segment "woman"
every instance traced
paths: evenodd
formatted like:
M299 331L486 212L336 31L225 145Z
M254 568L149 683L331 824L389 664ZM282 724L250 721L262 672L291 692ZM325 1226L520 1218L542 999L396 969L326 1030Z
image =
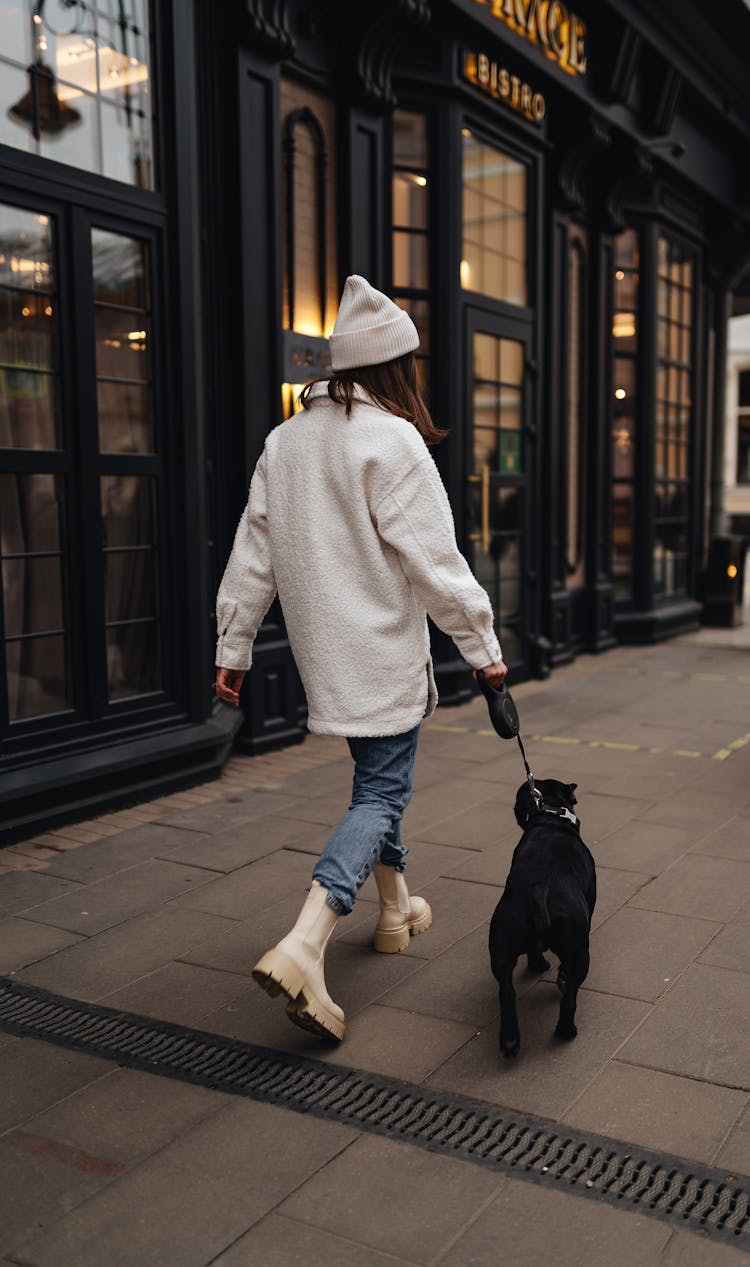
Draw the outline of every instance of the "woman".
M256 964L252 975L270 995L285 994L290 1020L322 1036L344 1038L344 1011L329 997L324 980L324 953L338 918L350 912L359 889L373 868L381 906L374 947L384 952L403 950L412 935L428 930L433 916L425 900L408 896L399 823L410 796L419 725L437 706L426 613L453 639L465 659L498 686L506 675L489 600L457 548L453 520L445 490L427 446L441 439L418 392L414 354L420 339L409 315L356 274L347 279L330 344L332 379L311 383L301 392L304 411L271 431L252 478L249 497L217 597L217 695L237 707L257 630L278 591L291 647L307 694L310 732L346 736L355 765L350 811L334 831L314 869L312 885L294 929Z

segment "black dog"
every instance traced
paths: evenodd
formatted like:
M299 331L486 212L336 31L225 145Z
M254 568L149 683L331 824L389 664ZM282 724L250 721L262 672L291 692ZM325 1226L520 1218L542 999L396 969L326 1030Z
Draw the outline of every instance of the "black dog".
M580 824L573 813L575 785L548 779L535 782L542 801L536 802L527 781L518 789L514 810L517 821L525 831L514 852L505 888L491 921L489 943L492 971L498 982L501 1014L500 1047L505 1056L516 1056L521 1045L512 977L519 955L527 953L529 971L542 973L551 967L542 952L549 947L561 959L557 981L562 996L556 1034L568 1040L576 1036L575 1016L577 993L589 970L589 930L596 899L596 879L594 859L579 835Z

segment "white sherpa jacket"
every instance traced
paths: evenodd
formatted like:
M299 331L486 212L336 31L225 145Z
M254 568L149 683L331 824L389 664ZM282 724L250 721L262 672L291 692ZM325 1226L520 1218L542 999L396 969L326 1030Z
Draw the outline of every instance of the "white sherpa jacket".
M452 513L442 481L427 446L414 425L377 407L364 389L357 386L351 416L328 396L326 383L312 387L309 408L276 427L268 436L251 481L249 497L217 596L217 666L248 670L256 633L278 590L290 644L307 695L310 732L348 736L379 736L406 732L434 711L437 701L425 613L452 638L463 656L475 668L501 660L490 601L457 548Z

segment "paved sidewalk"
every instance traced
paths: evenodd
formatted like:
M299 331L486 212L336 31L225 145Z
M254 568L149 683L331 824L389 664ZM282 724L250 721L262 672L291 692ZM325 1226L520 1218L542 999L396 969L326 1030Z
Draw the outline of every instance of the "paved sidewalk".
M376 912L374 884L368 880L352 916L341 922L329 954L328 987L347 1012L347 1040L335 1050L288 1024L280 1000L271 1000L250 981L251 964L289 927L301 904L314 859L347 805L352 765L344 741L310 736L301 747L258 759L233 758L222 780L195 790L54 832L0 852L0 972L63 994L449 1090L750 1177L750 657L747 640L702 633L656 648L626 648L578 663L514 690L534 772L577 781L583 835L597 859L599 888L590 975L579 998L579 1039L568 1045L554 1040L557 992L553 982L516 974L523 1048L517 1062L503 1062L497 1052L497 1000L486 948L487 929L518 836L511 805L523 772L517 748L490 733L483 700L439 713L423 728L416 768L416 790L405 820L410 882L434 907L434 928L399 956L378 956L369 948ZM352 1128L175 1082L0 1031L0 1262L43 1267L246 1267L448 1264L747 1265L747 1255L635 1213L507 1177Z

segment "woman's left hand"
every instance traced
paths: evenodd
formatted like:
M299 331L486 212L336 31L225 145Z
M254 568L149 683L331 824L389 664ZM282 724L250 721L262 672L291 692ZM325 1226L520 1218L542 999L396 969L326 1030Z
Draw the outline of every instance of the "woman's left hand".
M239 692L247 672L228 668L217 667L215 689L217 697L235 707L239 707Z

